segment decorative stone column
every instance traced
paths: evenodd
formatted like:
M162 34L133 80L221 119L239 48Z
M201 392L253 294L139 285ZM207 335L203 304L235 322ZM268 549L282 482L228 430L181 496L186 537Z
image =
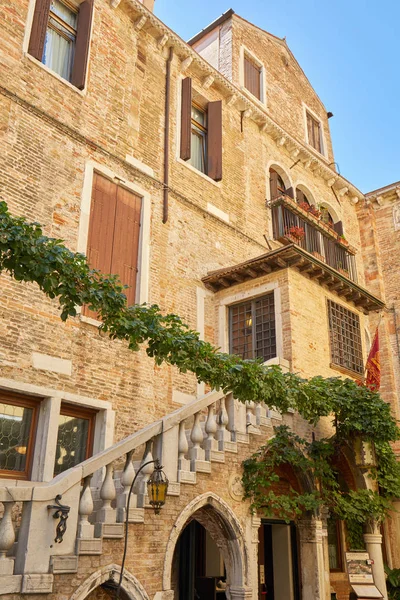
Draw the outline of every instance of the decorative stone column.
M303 519L298 522L300 541L301 567L303 590L303 597L315 600L326 600L325 569L324 558L322 521L314 518L309 519Z
M373 533L365 533L363 537L365 542L367 552L368 552L371 560L373 561L372 568L375 584L386 600L388 599L382 551L382 537L376 524L374 524L372 528Z

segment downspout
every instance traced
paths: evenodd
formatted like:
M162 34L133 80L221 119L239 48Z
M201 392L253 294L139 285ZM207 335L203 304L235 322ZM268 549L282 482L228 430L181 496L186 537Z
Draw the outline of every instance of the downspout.
M170 85L171 65L174 52L172 45L169 49L169 55L166 64L166 78L165 101L165 122L164 145L164 168L163 191L163 217L162 221L165 225L168 219L169 187L169 148L170 126Z

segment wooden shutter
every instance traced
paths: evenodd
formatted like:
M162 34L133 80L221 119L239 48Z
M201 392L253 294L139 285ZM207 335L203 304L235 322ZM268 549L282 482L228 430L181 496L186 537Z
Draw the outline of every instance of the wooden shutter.
M90 36L93 8L93 0L85 0L80 5L79 9L75 50L73 66L71 79L71 83L79 89L83 89L85 85L86 73L88 61Z
M256 98L261 99L261 71L260 67L255 64L251 59L244 55L244 85Z
M286 195L294 199L294 192L293 187L290 187L286 189L285 192Z
M44 47L50 9L50 0L36 0L36 3L34 13L28 50L29 54L37 59L37 60L42 61Z
M181 159L186 160L190 159L191 155L191 119L192 97L192 81L189 77L182 81L181 113L181 132L180 155Z
M117 201L114 232L114 240L111 267L111 272L119 275L121 282L129 287L125 292L127 299L128 305L135 304L137 274L138 270L138 258L140 231L141 205L142 201L141 197L121 187L117 188Z
M279 194L278 193L278 176L277 172L273 169L270 169L270 199L273 200L277 198Z
M207 172L208 176L216 181L220 181L222 178L222 100L208 103L208 138L207 143L208 147L207 160Z
M112 253L117 197L117 185L95 172L93 182L89 229L87 259L91 268L100 270L104 274L111 274ZM91 311L85 306L82 313L93 318L97 318L97 313Z
M336 232L341 236L344 234L343 226L343 222L341 221L337 221L339 222L334 223L333 228L335 231Z
M296 188L296 200L298 204L300 204L306 201L304 193L300 190L301 189Z

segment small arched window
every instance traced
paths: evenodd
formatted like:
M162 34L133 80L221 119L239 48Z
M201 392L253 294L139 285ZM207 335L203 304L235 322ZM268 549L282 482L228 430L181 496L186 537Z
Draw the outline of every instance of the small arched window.
M270 176L270 190L271 200L275 199L282 195L287 193L286 187L284 182L282 178L277 171L276 172L272 167L269 172Z
M334 226L334 220L332 216L327 207L321 206L320 208L321 216L321 220L333 228Z
M298 188L296 188L296 198L297 204L302 205L307 205L308 208L311 204L311 203L306 195L303 191ZM303 207L306 208L306 206Z

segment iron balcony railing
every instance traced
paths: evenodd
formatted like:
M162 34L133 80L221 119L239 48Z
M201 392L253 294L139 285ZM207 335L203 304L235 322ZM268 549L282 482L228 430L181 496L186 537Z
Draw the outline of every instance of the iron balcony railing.
M293 210L283 199L274 202L272 206L272 218L274 239L287 243L293 242L319 259L335 269L352 281L357 282L356 264L354 255L344 246L344 242L340 242L336 234L333 231L331 235L320 230L325 226L318 227L317 223L313 223L307 217L303 218L298 212L294 206Z

